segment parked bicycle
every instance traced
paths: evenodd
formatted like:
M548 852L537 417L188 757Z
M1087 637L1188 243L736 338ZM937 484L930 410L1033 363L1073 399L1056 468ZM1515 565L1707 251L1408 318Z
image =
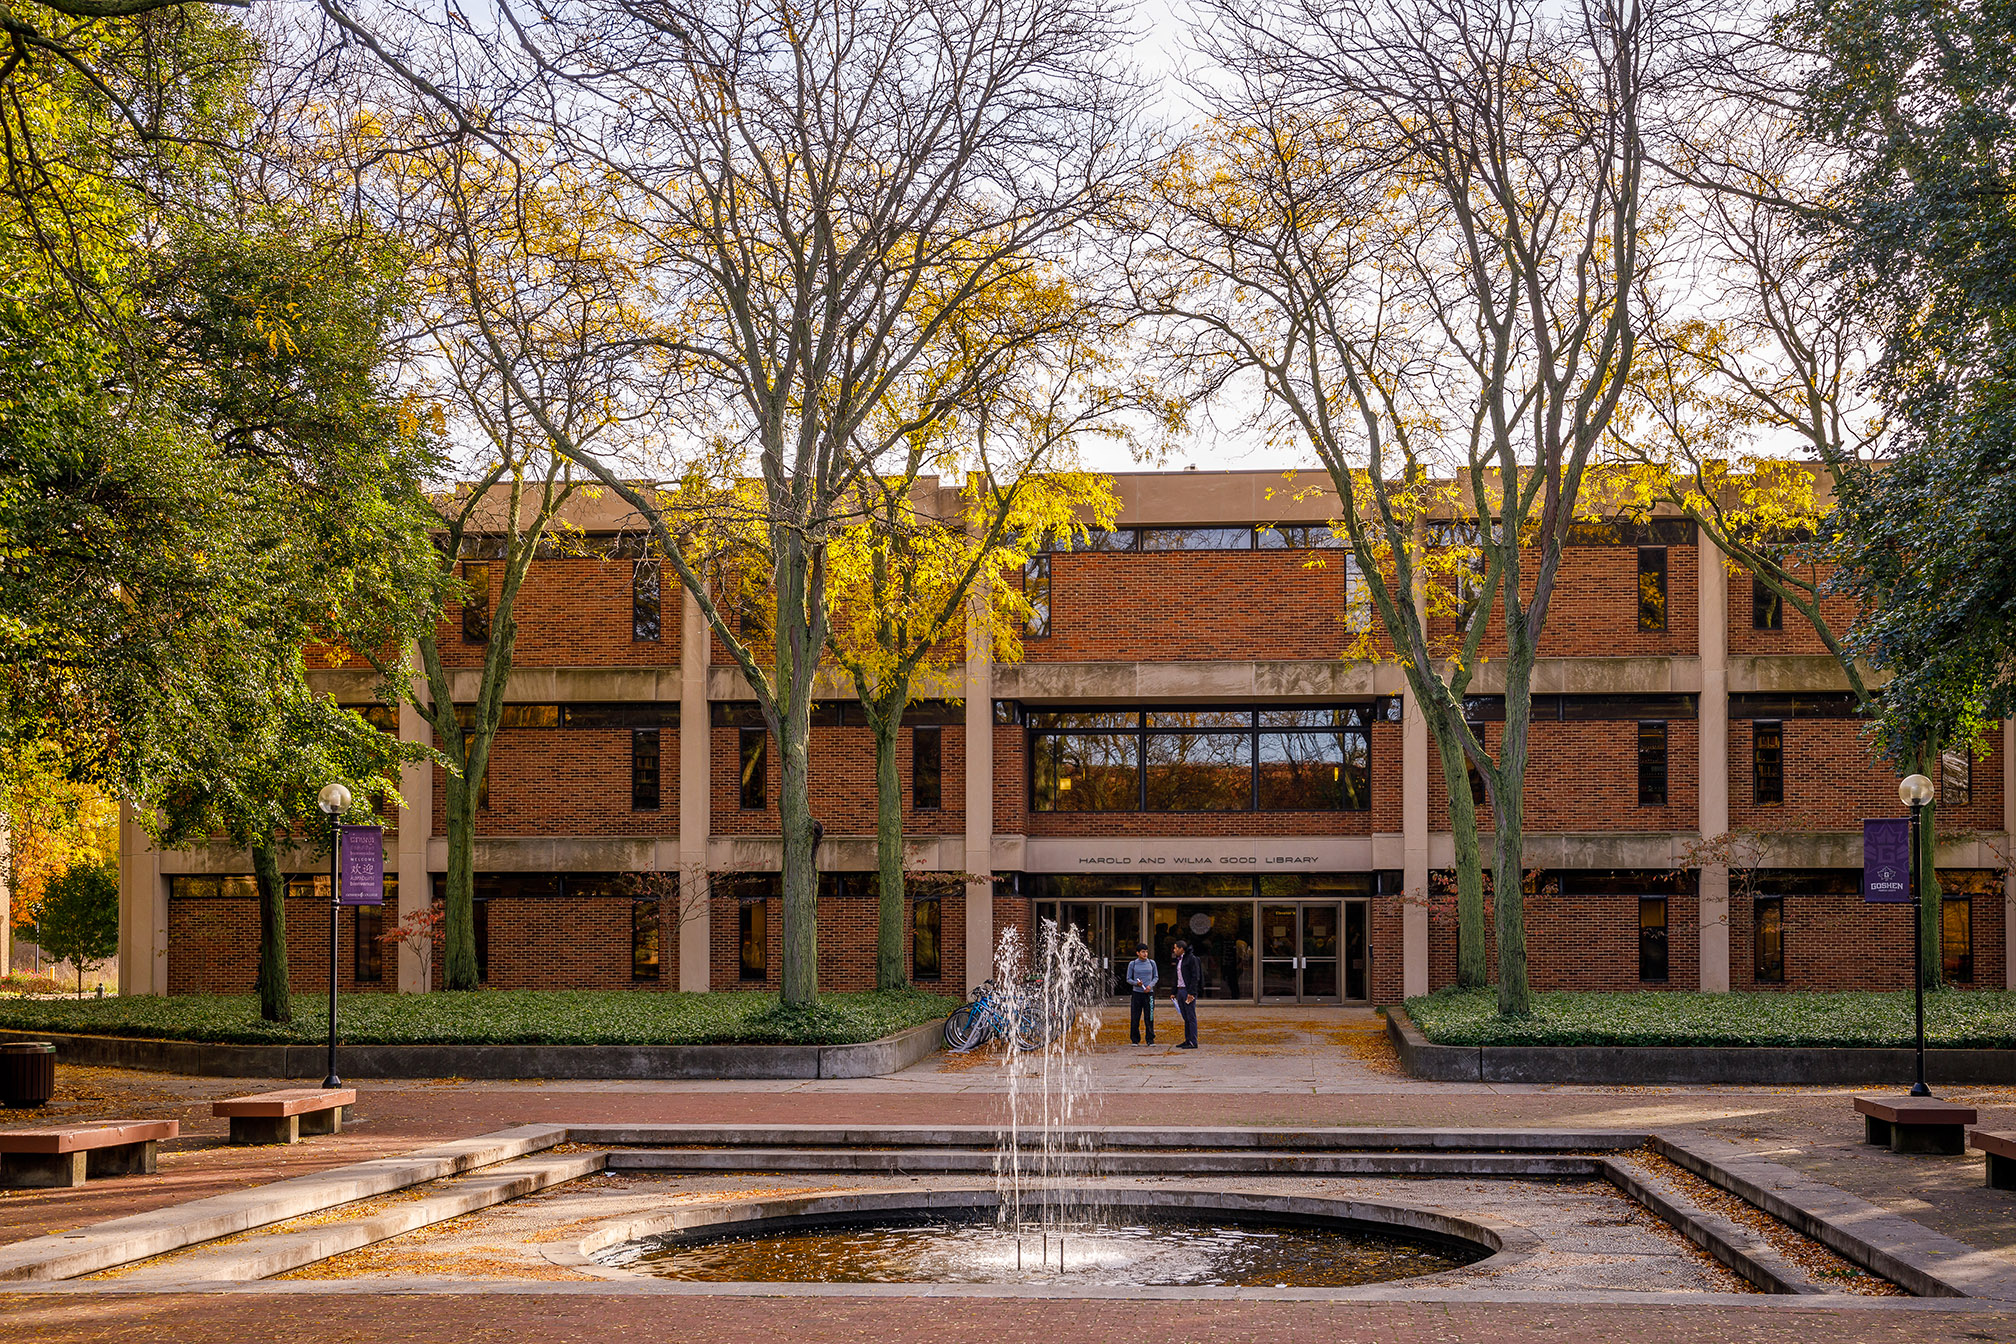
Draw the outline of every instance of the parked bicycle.
M964 1052L991 1040L1013 1037L1019 1050L1041 1049L1049 1037L1040 997L1019 988L1004 990L991 979L984 982L973 992L973 999L957 1008L948 1018L943 1032L947 1049Z

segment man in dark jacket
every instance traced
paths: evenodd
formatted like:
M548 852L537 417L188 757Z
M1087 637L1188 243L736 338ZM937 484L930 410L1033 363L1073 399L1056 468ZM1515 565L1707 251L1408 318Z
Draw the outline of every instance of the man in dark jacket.
M1201 976L1201 966L1199 960L1186 941L1178 939L1172 947L1173 971L1172 977L1174 1001L1184 1025L1184 1039L1178 1049L1198 1049L1195 1004Z

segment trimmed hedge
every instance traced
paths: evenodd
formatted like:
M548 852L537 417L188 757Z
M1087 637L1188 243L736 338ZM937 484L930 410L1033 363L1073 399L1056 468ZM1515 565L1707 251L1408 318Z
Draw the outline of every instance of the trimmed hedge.
M416 995L377 993L344 995L338 1006L338 1040L351 1044L789 1044L838 1045L874 1040L945 1016L960 1001L921 991L826 994L815 1009L786 1009L775 995L746 992L670 993L635 991L481 991ZM327 1038L327 998L296 993L292 1023L276 1024L259 1019L257 995L136 996L78 1000L0 1000L0 1029L248 1044L314 1043Z
M1406 1001L1407 1012L1429 1042L1465 1046L1886 1047L1908 1047L1914 1042L1912 996L1908 991L1877 993L1738 992L1715 994L1679 992L1535 993L1529 1019L1504 1019L1497 1016L1495 990L1443 990ZM2016 992L1943 990L1925 995L1927 1047L2016 1049Z

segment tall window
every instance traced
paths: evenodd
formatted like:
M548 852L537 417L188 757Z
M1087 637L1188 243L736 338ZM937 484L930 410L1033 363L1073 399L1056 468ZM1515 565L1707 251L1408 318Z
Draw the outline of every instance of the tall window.
M740 947L740 979L744 981L761 981L767 979L767 905L763 899L744 899L740 902L738 912L738 927Z
M1638 547L1638 628L1642 631L1664 631L1667 627L1668 561L1667 548L1660 546Z
M1753 945L1754 979L1761 983L1783 983L1785 979L1784 944L1784 898L1779 896L1763 896L1753 899Z
M1971 909L1971 893L1948 891L1942 903L1941 943L1944 977L1948 982L1967 983L1973 980Z
M1784 802L1783 722L1758 720L1753 722L1753 802L1758 805L1778 805Z
M489 810L491 806L489 765L491 757L486 757L484 769L477 782L477 807L481 810ZM473 747L474 735L465 732L463 743L466 762ZM496 739L493 735L492 744L492 754L494 755Z
M378 941L383 931L383 906L358 906L354 908L353 943L353 977L356 984L381 983L383 979L383 944Z
M1370 808L1369 707L1237 709L1131 711L1077 710L1029 715L1032 805L1036 811L1071 812L1136 811L1356 811Z
M912 945L913 959L912 978L917 981L941 979L941 900L936 897L918 898L914 903L912 915Z
M653 560L634 561L632 594L633 604L633 642L653 642L662 640L662 573L660 562Z
M632 935L632 981L654 981L660 978L660 909L658 899L654 897L633 900L631 913Z
M1668 979L1668 902L1665 896L1647 896L1639 898L1639 980L1644 981L1664 981Z
M489 641L491 626L490 566L486 563L464 563L461 567L463 581L468 589L462 610L462 636L465 643L483 644Z
M1783 603L1780 594L1774 591L1759 578L1752 575L1752 603L1753 629L1775 631L1783 629Z
M1640 721L1637 726L1638 806L1666 806L1668 799L1668 725L1662 721Z
M1488 794L1482 774L1465 753L1466 775L1473 807L1484 807L1488 801ZM1480 722L1470 722L1467 726L1480 745L1486 745L1486 733L1484 724Z
M935 725L919 725L912 729L912 760L913 808L917 810L936 810L942 806L942 727Z
M654 728L632 729L631 781L632 785L632 810L637 811L657 811L661 804L661 730Z
M479 898L472 901L472 905L475 939L475 950L478 967L479 982L488 982L489 978L490 925L491 902L487 899Z
M767 806L767 729L759 727L744 727L739 730L740 788L740 807L745 810L764 810Z
M1051 632L1051 557L1044 552L1029 557L1023 572L1023 595L1030 609L1025 628L1025 636L1034 638L1047 637Z
M1971 803L1971 751L1965 746L1955 749L1949 749L1941 753L1938 801L1949 806L1963 806Z

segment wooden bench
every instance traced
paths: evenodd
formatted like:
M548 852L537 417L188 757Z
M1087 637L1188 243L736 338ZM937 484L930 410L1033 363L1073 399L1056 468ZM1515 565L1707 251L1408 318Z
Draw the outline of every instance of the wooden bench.
M1893 1152L1956 1155L1965 1152L1965 1128L1978 1120L1976 1109L1936 1099L1905 1096L1859 1097L1854 1098L1854 1109L1865 1117L1865 1142L1888 1146Z
M114 1121L0 1131L0 1188L65 1188L81 1185L90 1177L155 1173L158 1141L178 1137L179 1121Z
M326 1089L317 1087L279 1090L216 1101L212 1106L213 1115L230 1119L230 1143L239 1145L294 1144L304 1135L340 1134L345 1108L354 1104L357 1094L353 1088Z
M2003 1190L2016 1190L2016 1133L1982 1131L1977 1129L1968 1132L1969 1146L1984 1153L1986 1160L1986 1187Z

